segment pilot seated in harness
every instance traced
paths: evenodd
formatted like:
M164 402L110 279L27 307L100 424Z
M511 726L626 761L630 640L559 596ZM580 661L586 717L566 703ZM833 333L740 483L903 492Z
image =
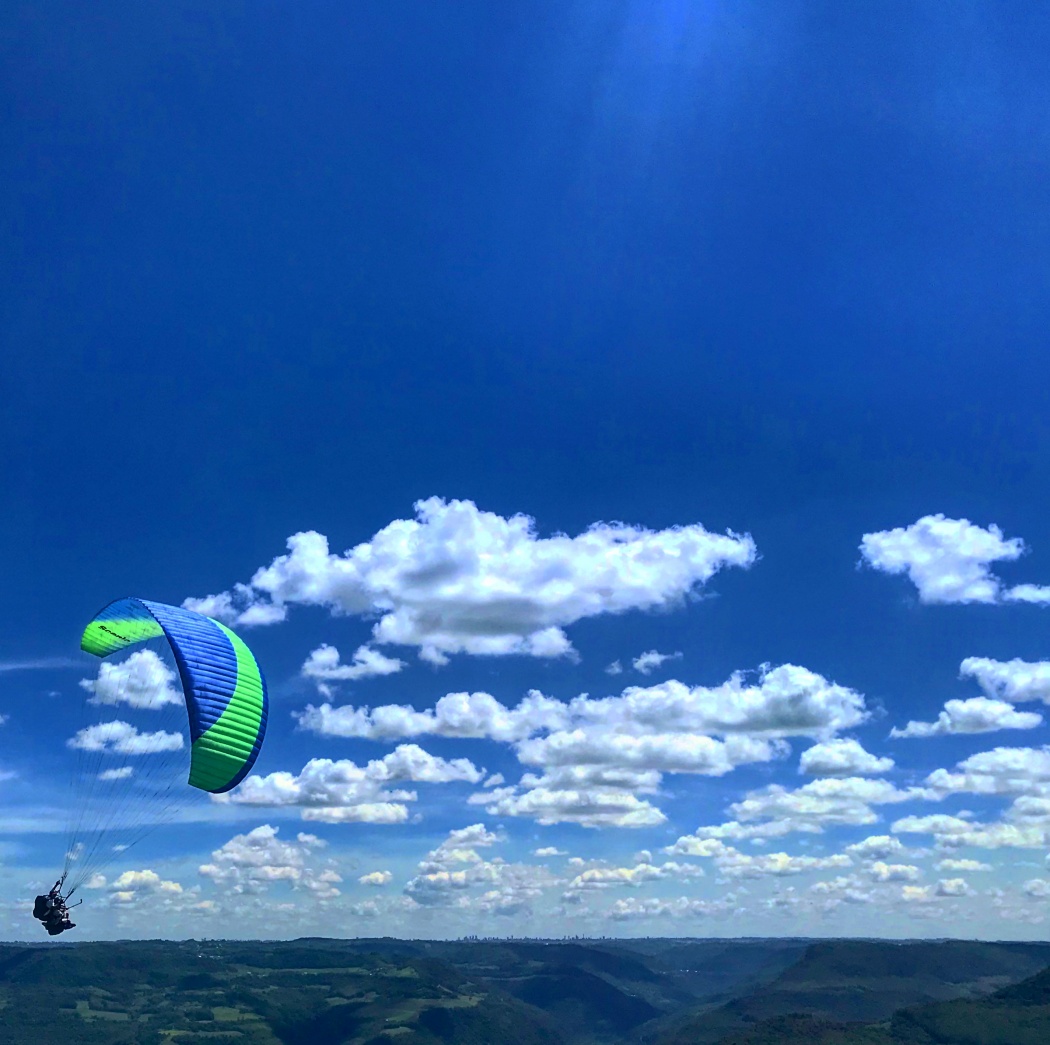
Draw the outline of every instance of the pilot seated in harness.
M75 927L75 923L70 920L69 909L66 902L68 898L63 896L61 891L65 876L57 881L48 894L36 896L33 913L34 917L41 921L49 934L53 936Z

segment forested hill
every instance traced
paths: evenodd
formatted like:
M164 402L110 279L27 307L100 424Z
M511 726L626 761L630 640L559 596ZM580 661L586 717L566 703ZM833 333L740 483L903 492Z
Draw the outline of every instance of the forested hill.
M1040 1026L1050 987L1050 945L993 943L769 940L435 941L303 939L284 942L215 941L0 944L0 1040L9 1045L341 1045L663 1045L770 1045L777 1042L889 1045L978 1045L1026 1045L1029 1039L978 1035L999 1027ZM958 1038L959 1025L978 1037ZM1032 1044L1050 1041L1050 1029ZM957 1037L936 1037L944 1027Z

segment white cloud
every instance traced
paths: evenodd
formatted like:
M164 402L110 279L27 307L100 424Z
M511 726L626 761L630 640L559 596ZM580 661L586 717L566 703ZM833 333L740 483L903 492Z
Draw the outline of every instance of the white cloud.
M910 816L896 821L890 829L896 833L932 834L939 849L952 849L964 847L995 849L1007 847L1041 849L1047 845L1047 832L1043 827L1032 825L1019 825L1002 822L992 823L976 823L962 817L943 814L936 814L924 817Z
M749 793L744 799L730 806L730 811L739 821L778 820L792 824L795 830L817 832L830 825L864 825L875 822L878 818L871 806L898 803L929 797L922 789L899 790L887 781L853 777L849 778L820 778L792 792L778 785Z
M839 876L833 879L816 882L809 888L811 893L828 897L836 906L841 903L860 904L868 904L874 902L875 894L871 891L864 888L864 883L855 875Z
M131 766L126 766L118 768L106 770L98 774L98 779L104 781L113 781L122 779L126 779L132 776L134 771Z
M9 672L22 671L51 670L78 667L82 666L79 661L66 657L52 657L33 660L18 660L0 661L0 674Z
M933 894L931 886L903 886L901 890L901 899L907 903L922 904L933 902L936 898Z
M852 860L848 854L837 854L821 857L795 856L782 852L752 856L744 853L716 838L702 838L695 835L682 837L673 845L665 848L665 853L713 859L720 873L728 878L782 877L817 870L848 867L852 866Z
M872 880L881 883L903 881L914 881L921 877L922 871L917 867L912 865L898 864L888 864L882 861L874 861L866 870Z
M514 788L504 788L472 795L468 800L469 804L482 805L491 816L529 817L542 825L570 822L593 828L606 827L641 828L663 824L667 818L659 809L627 790L613 787L569 788L554 788L539 785L520 793Z
M420 862L417 875L406 884L404 895L423 907L456 907L486 914L505 916L530 913L532 901L557 880L543 867L507 863L497 857L490 861L483 859L477 849L490 847L504 839L478 823L466 828L455 830ZM485 891L475 896L471 890L479 886Z
M1028 662L1019 659L1003 662L986 658L970 657L962 661L960 668L960 678L973 677L988 697L1016 704L1037 701L1050 705L1050 661Z
M212 853L212 862L200 866L199 873L224 890L234 894L265 892L273 883L285 882L295 889L302 889L319 900L332 899L340 894L336 884L342 878L330 868L319 870L314 864L314 856L327 844L314 835L299 833L293 843L278 839L279 829L266 823L243 835L237 835Z
M960 859L946 858L937 862L935 866L935 870L940 871L953 871L984 872L993 870L991 865L976 860L968 859Z
M802 735L824 738L867 719L863 696L796 665L762 666L757 682L748 685L740 672L718 687L689 687L673 679L652 687L627 687L620 696L593 700L585 693L566 704L532 690L515 708L508 708L486 693L452 693L441 698L432 710L400 705L368 707L309 707L299 717L300 727L323 734L384 739L425 734L448 737L486 738L514 744L521 764L543 768L543 774L526 774L517 786L493 788L468 800L494 815L531 817L542 823L574 822L592 826L651 826L665 821L662 813L638 793L657 794L662 773L723 775L739 765L768 761L788 754L785 736ZM860 764L877 767L886 763L866 761L847 745L842 750Z
M1040 605L1050 604L1050 586L1042 586L1031 584L1021 584L1015 586L1005 593L1005 598L1010 601L1022 602Z
M376 871L363 875L358 878L359 883L367 886L380 887L389 884L392 880L393 876L390 871Z
M973 755L958 764L955 773L939 768L928 775L925 783L940 795L956 793L970 793L996 795L1041 795L1050 785L1050 745L1040 749L1030 748L998 748Z
M932 722L910 721L904 729L893 728L889 735L894 738L923 738L955 734L974 734L991 732L1006 729L1033 729L1043 722L1041 715L1029 712L1018 712L1010 703L985 697L977 697L964 700L953 699L946 702L936 721Z
M124 911L148 909L154 916L162 910L187 910L196 904L198 889L185 890L179 882L163 878L156 872L150 869L125 871L109 883L104 875L94 873L86 884L86 888L107 891L103 902L108 906Z
M327 736L356 737L384 740L428 734L437 736L461 738L487 738L504 742L517 741L540 731L560 728L568 722L568 705L532 689L515 708L509 709L486 692L447 694L438 700L434 708L418 711L408 705L385 705L371 709L348 705L334 708L327 703L318 708L311 705L297 717L300 728Z
M604 614L672 606L690 595L723 567L750 567L758 555L749 535L708 533L700 524L655 531L618 524L597 523L579 536L536 537L533 520L521 514L508 518L479 510L472 501L431 498L415 502L416 520L397 520L343 555L331 555L326 537L311 530L288 538L289 551L255 573L250 584L200 600L185 600L187 606L243 625L283 619L289 605L318 605L345 615L382 615L373 629L374 642L418 646L424 659L440 665L451 654L561 656L573 653L563 628L579 620Z
M899 839L885 835L870 836L862 841L846 847L846 851L863 860L881 860L905 852L905 848Z
M94 725L81 730L66 743L68 747L81 750L129 755L141 755L181 749L183 745L183 735L160 731L149 733L140 733L134 726L122 721L113 721Z
M725 914L731 909L731 905L723 901L709 901L686 897L667 899L648 897L628 897L614 902L609 908L608 915L611 919L618 921L670 917L675 919Z
M751 856L727 847L723 853L716 856L716 863L722 875L732 878L782 877L817 870L848 867L852 865L850 857L844 854L836 854L824 857L792 856L783 852Z
M683 653L679 652L668 654L662 654L655 650L650 650L638 656L632 662L634 669L640 673L647 675L661 666L667 661L681 659Z
M364 768L349 760L311 759L297 776L282 770L263 776L249 776L236 791L212 797L216 802L269 807L301 807L303 820L329 823L362 822L390 824L407 821L408 812L405 802L416 801L415 791L389 790L387 785L404 781L424 783L479 782L485 774L465 758L446 760L429 754L416 745L401 745L381 759L371 760Z
M862 694L831 682L804 667L788 664L771 669L767 664L760 669L758 684L745 684L743 672L736 672L718 687L689 687L675 679L649 687L626 687L621 696L592 700L584 696L574 699L569 706L574 725L599 724L619 729L629 726L637 733L663 733L667 732L725 734L734 733L759 734L771 737L806 736L822 738L863 723L868 718Z
M874 568L893 574L907 573L918 590L920 601L929 604L1017 601L1039 603L1050 603L1050 588L1025 584L1003 591L1000 580L991 574L989 566L996 561L1015 561L1027 550L1021 538L1005 539L1000 528L995 525L983 528L964 519L948 519L942 513L923 517L910 526L863 535L861 546L862 559Z
M966 896L971 897L977 894L962 878L955 878L953 879L942 879L938 881L935 891L938 897L953 897Z
M109 889L118 890L151 891L175 893L182 893L182 887L179 883L164 879L151 869L138 870L129 870L122 873L119 877L109 884Z
M339 649L327 644L323 644L311 652L301 669L301 674L316 681L323 692L327 692L326 684L335 681L352 681L372 677L385 676L401 671L406 664L403 660L388 657L367 645L362 645L356 650L351 664L341 664Z
M736 736L720 741L707 736L681 733L637 736L600 730L577 729L570 732L557 732L548 737L528 740L518 745L518 757L523 764L549 767L604 766L662 773L693 773L719 777L741 764L769 761L783 753L783 748L768 740Z
M876 757L865 750L855 739L838 739L814 745L803 752L800 761L800 772L816 776L844 776L877 774L886 772L893 768L895 761L886 757Z
M88 702L95 705L114 705L124 704L137 709L158 709L166 705L178 705L184 702L176 675L153 650L145 649L134 652L121 662L101 661L97 679L82 679L79 685L92 694Z
M1030 879L1023 883L1022 890L1027 896L1038 899L1045 899L1050 897L1050 881L1043 879Z
M604 669L606 673L613 676L622 674L623 670L622 664L619 660L615 660Z
M533 855L543 858L546 857L558 857L568 855L567 852L560 850L557 847L551 846L549 847L542 847L533 851Z
M656 865L649 862L642 862L633 867L605 867L591 868L582 872L570 881L567 887L567 899L572 899L572 894L623 886L637 887L647 882L668 879L683 879L703 876L704 872L699 866L672 862Z
M585 693L567 704L533 690L512 710L487 693L452 693L442 697L434 708L421 711L402 705L387 705L374 708L310 706L298 718L301 727L321 734L387 739L428 734L453 737L487 738L505 742L521 741L541 732L602 728L624 735L663 734L759 734L769 737L805 736L825 737L868 720L862 695L803 668L788 664L771 669L764 665L757 684L745 684L743 673L736 673L718 687L689 687L675 679L650 687L627 687L620 696L592 700Z

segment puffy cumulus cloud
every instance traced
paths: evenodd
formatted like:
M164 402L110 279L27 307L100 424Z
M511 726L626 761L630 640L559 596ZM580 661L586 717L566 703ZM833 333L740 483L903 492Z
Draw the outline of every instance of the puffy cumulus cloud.
M567 734L573 741L585 732L592 737L598 729L617 736L696 736L741 734L744 747L756 733L766 739L796 735L825 736L867 720L863 696L796 665L783 665L774 669L763 666L758 684L746 684L740 672L718 687L690 687L674 680L652 687L627 687L621 696L597 699L582 695L567 704L533 690L514 708L507 708L487 693L452 693L441 698L433 709L419 711L407 706L391 705L374 708L311 706L299 717L300 727L327 735L389 739L427 734L521 743L541 733ZM570 742L548 738L544 742L553 746Z
M797 828L789 822L770 821L743 825L738 821L731 821L718 825L711 825L698 828L694 835L684 837L679 840L686 844L685 840L698 840L703 841L729 839L734 840L749 840L754 844L764 844L767 839L785 836L794 832Z
M675 919L729 914L732 910L732 900L713 901L703 900L687 897L680 897L668 899L632 897L615 900L608 910L608 917L617 921L671 917Z
M975 822L967 818L945 814L936 814L922 817L912 816L903 818L893 823L891 828L895 833L906 834L911 833L932 835L938 849L954 849L965 847L990 849L1007 848L1044 848L1047 843L1048 832L1043 826L1018 824L1003 822L985 823Z
M937 883L935 890L935 894L939 897L946 897L975 896L976 892L962 878L956 878L952 879L940 879Z
M137 709L158 709L166 705L181 704L184 699L178 689L176 675L153 650L145 649L133 653L122 661L113 663L107 660L101 661L97 678L80 680L80 686L91 694L87 702L96 705L115 705L124 704Z
M923 517L911 526L863 535L860 548L863 561L876 569L892 574L907 574L918 590L920 601L929 604L1015 601L1050 602L1050 588L1022 585L1004 591L999 580L990 573L990 564L999 561L1015 561L1027 550L1020 538L1005 539L1001 530L995 525L983 528L963 519L948 519L942 514Z
M365 678L390 675L401 671L406 664L403 660L388 657L367 645L362 645L355 651L352 663L348 664L341 663L339 649L327 644L323 644L311 652L301 668L302 675L315 681L323 693L331 692L328 683L340 681L355 681Z
M622 664L619 660L615 660L604 669L607 674L614 676L622 674L623 670Z
M939 861L935 864L935 870L940 871L959 871L972 872L989 871L993 870L991 865L976 860L968 859L962 859L946 858Z
M542 823L574 822L589 826L650 827L665 821L663 813L638 794L655 793L664 772L720 776L740 765L782 758L789 750L782 738L789 735L826 735L865 719L862 696L797 666L784 665L775 669L763 668L757 685L746 685L739 673L718 688L688 687L674 680L654 687L628 687L621 696L593 700L585 695L574 699L549 718L564 716L559 728L549 727L548 735L518 740L516 750L522 764L543 768L542 776L525 775L520 786L470 798L493 815L531 817Z
M732 909L732 903L722 900L699 900L686 896L681 896L670 899L632 896L612 902L606 915L614 921L622 922L653 918L703 918L713 915L727 915Z
M620 731L654 734L673 732L724 735L736 733L771 738L806 736L822 739L865 722L868 718L862 694L831 682L804 667L788 664L772 668L764 664L759 670L757 683L746 683L744 673L738 671L718 687L690 687L674 679L651 687L626 687L621 696L598 699L578 697L569 704L572 725L600 725Z
M853 861L848 854L836 854L822 857L794 856L781 852L752 856L744 853L716 838L700 838L695 835L681 836L678 841L664 850L667 854L711 858L723 876L733 878L782 877L817 870L850 867Z
M327 703L318 708L311 705L297 717L300 728L326 736L354 737L381 740L428 735L459 738L486 738L503 742L516 742L539 732L562 728L569 723L568 705L531 689L515 708L508 708L486 692L447 694L439 699L433 709L418 711L408 705L387 705L374 708L346 706L334 708Z
M985 658L971 657L962 661L960 668L960 678L974 678L987 696L1015 704L1036 701L1050 705L1050 661L1036 662L1027 662L1019 659L1003 662Z
M632 661L633 668L640 673L647 675L662 666L666 661L681 659L682 655L681 651L669 654L662 654L655 650L650 650L640 655Z
M716 856L715 862L722 875L731 878L783 877L816 870L852 867L852 861L848 855L838 854L823 857L793 856L783 852L753 856L741 853L727 846L723 853Z
M658 866L648 861L640 863L633 867L598 867L585 870L571 880L567 887L567 893L572 894L592 890L601 890L621 886L636 887L648 882L671 878L680 879L703 876L704 872L700 866L668 862Z
M175 881L162 879L160 875L150 869L125 871L116 879L106 885L103 877L100 884L96 878L93 888L108 887L110 894L109 898L111 903L125 906L135 904L143 895L180 896L183 892L183 886Z
M914 881L922 876L921 870L914 865L898 864L888 864L882 861L875 861L866 868L866 872L873 881L881 883L903 881Z
M477 851L480 848L488 848L504 840L502 834L490 831L481 823L476 823L467 827L450 831L447 837L434 849L430 851L419 867L425 871L439 871L461 864L479 864L484 861Z
M518 758L523 764L551 767L605 766L654 773L690 773L720 777L741 764L770 761L785 750L775 742L735 735L722 741L706 736L683 733L639 736L602 730L580 728L522 742L518 747Z
M371 760L364 768L349 760L311 759L298 775L283 771L247 778L236 791L214 796L216 802L269 807L300 806L303 820L328 823L363 822L390 824L405 822L409 813L404 803L417 799L415 791L389 790L388 785L400 782L441 783L457 782L478 783L485 774L465 758L446 760L429 754L416 745L401 745L381 759Z
M1029 897L1040 899L1045 899L1050 897L1050 881L1036 878L1025 881L1022 886L1022 891Z
M1010 601L1021 602L1042 605L1050 604L1050 586L1043 586L1031 584L1021 584L1015 586L1005 593L1005 598Z
M936 898L932 886L906 886L901 887L901 899L908 904L924 904L935 902Z
M856 777L842 778L820 778L793 791L776 784L750 793L742 800L729 806L737 821L746 822L771 820L790 825L793 831L817 833L832 825L866 825L877 821L878 817L872 807L929 798L929 792L918 788L898 789L887 781Z
M870 836L860 842L852 844L846 847L846 852L864 861L879 861L901 854L906 851L904 846L899 839L886 835Z
M867 752L855 739L837 739L814 745L803 752L800 761L800 773L816 776L841 776L872 775L887 772L894 767L894 761L887 757L878 757Z
M416 520L395 520L367 541L338 556L330 553L327 537L309 530L288 538L288 552L254 574L250 583L213 597L186 600L186 606L242 625L283 619L289 605L318 605L344 615L381 615L372 632L375 642L418 646L424 659L439 665L451 654L562 656L573 652L563 628L582 619L603 614L672 606L690 595L722 568L750 566L758 556L753 540L747 535L709 533L699 524L654 531L620 524L597 523L578 536L537 537L533 519L521 514L509 518L479 510L472 501L431 498L415 502Z
M103 752L133 756L150 754L181 749L183 745L183 735L161 731L149 733L140 732L133 726L123 721L118 720L98 724L82 729L66 742L68 747L93 752Z
M521 764L542 769L542 774L526 774L516 786L489 789L489 794L471 796L470 803L483 806L491 815L529 817L542 823L575 822L590 826L646 827L663 822L663 814L640 794L656 794L664 773L723 775L740 765L773 760L790 753L785 736L804 735L825 739L868 718L862 696L801 667L786 664L772 670L765 664L752 684L740 672L718 687L689 687L674 679L652 687L627 687L620 696L592 700L586 693L566 703L532 690L515 708L506 707L488 693L452 693L441 698L433 709L419 710L406 706L308 708L299 716L300 727L324 734L385 739L426 734L448 737L486 738L513 744ZM870 767L882 765L849 744L826 752Z
M858 904L865 904L872 903L875 899L875 895L869 890L864 888L864 883L855 875L839 876L833 879L816 882L811 886L809 891L814 895L826 897L835 902L835 906L845 903Z
M896 738L923 738L955 734L970 734L985 733L1005 729L1033 729L1042 723L1042 715L1030 712L1019 712L1010 704L1001 700L979 697L963 700L952 699L946 702L936 721L932 722L912 721L903 729L893 728L889 736Z
M113 781L122 779L126 779L132 776L134 772L133 768L129 766L116 768L103 771L98 774L98 779L102 781Z
M322 868L315 867L314 858L326 845L324 841L311 834L299 833L294 842L278 839L279 828L264 824L243 835L237 835L211 854L212 862L199 866L199 873L225 891L235 894L252 894L264 892L273 884L283 882L297 890L302 890L320 900L332 899L341 894L336 885L342 879L330 866Z
M390 871L375 871L363 875L358 878L358 882L363 885L375 887L380 887L389 884L392 880L393 876Z
M973 755L958 764L955 772L941 769L934 770L926 779L926 784L939 795L958 793L972 793L990 795L1007 795L1011 794L1043 796L1050 790L1050 746L1041 748L998 748Z
M530 913L532 901L557 880L543 867L508 863L497 857L488 861L479 854L478 849L491 847L504 839L478 823L465 828L454 830L419 863L417 875L408 882L404 890L405 897L423 907L444 907L471 908L481 913L507 916Z
M560 850L556 847L551 846L549 847L542 847L534 850L532 855L543 858L546 857L555 857L568 856L567 852Z
M490 815L534 818L541 826L567 822L593 828L608 827L641 828L655 826L666 822L666 816L649 802L622 788L599 786L587 788L569 788L538 785L522 791L515 787L503 788L470 796L468 803L483 806Z

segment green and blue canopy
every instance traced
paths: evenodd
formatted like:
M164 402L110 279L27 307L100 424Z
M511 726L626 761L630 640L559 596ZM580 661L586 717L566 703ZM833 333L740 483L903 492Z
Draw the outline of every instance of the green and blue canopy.
M217 794L232 789L249 773L259 753L267 724L268 700L265 681L252 652L234 632L218 621L191 610L135 598L124 598L108 604L89 622L82 636L81 649L102 659L142 642L164 636L171 648L181 679L188 714L191 745L189 785Z

